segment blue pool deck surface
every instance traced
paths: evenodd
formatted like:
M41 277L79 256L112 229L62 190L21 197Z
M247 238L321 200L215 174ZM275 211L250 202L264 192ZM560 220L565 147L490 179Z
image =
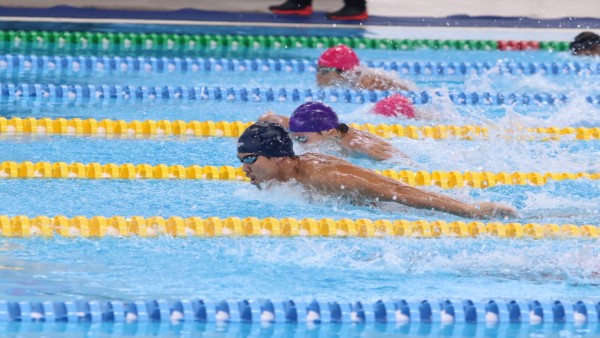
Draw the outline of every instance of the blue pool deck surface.
M141 336L322 337L600 337L600 246L597 238L427 238L227 237L205 238L142 237L54 238L0 238L0 336L95 337ZM319 98L333 106L344 122L413 124L407 120L376 117L366 112L374 102L390 93L319 89L314 82L314 63L323 48L264 49L213 48L181 54L162 51L21 46L0 43L0 117L77 118L144 120L253 121L268 109L285 115L305 100ZM567 52L424 50L420 51L358 50L362 63L395 71L420 86L417 92L407 93L430 118L415 125L483 125L493 130L487 139L446 140L395 138L389 141L419 164L414 168L399 159L378 163L359 157L349 161L371 169L517 172L600 172L600 140L525 141L506 137L506 131L524 127L600 127L600 58L575 58ZM189 34L305 35L413 39L460 39L569 41L582 30L600 31L600 2L575 0L568 5L551 2L539 10L537 2L509 1L484 9L480 3L463 1L453 5L432 0L419 4L382 0L369 1L371 18L363 23L331 23L322 13L340 8L342 1L314 0L317 13L307 18L274 16L265 9L272 1L175 1L162 4L158 1L104 2L91 9L93 2L25 0L14 6L0 7L0 29L113 32L163 32ZM269 194L241 181L176 180L0 179L0 215L92 216L271 217L468 221L459 217L395 205L359 206L328 196L305 196L305 191L284 184ZM0 134L0 161L130 163L237 166L234 138L181 136L131 137L13 134ZM471 202L489 200L517 207L521 223L600 225L600 180L581 179L536 186L501 185L489 188L427 189ZM337 149L319 149L339 156Z

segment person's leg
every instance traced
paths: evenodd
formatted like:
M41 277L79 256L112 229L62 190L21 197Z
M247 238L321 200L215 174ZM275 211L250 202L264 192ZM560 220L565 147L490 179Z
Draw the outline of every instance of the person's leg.
M312 13L312 0L287 0L284 4L271 6L270 5L269 10L276 14L280 14L311 15Z
M327 18L333 20L364 20L368 18L368 15L366 7L366 0L344 0L344 7L337 11L331 13L327 13Z

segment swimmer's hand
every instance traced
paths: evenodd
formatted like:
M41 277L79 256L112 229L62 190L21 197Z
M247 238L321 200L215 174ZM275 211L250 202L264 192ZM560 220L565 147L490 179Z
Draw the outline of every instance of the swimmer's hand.
M492 218L496 218L509 219L518 217L518 213L514 208L504 205L491 202L483 202L474 204L475 210L474 216L478 218L483 218L487 219Z
M269 111L268 112L259 117L258 122L265 121L273 122L277 123L281 125L287 129L289 128L289 118L285 116L274 114L273 112Z

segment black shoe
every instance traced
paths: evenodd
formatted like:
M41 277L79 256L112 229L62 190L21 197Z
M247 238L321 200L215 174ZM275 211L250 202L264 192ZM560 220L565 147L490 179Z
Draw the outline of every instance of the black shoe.
M284 3L280 5L269 6L269 10L275 14L279 14L288 15L292 14L299 15L311 15L313 12L312 7L309 2L296 0L289 0Z
M366 8L359 8L351 6L346 4L343 8L335 12L329 13L326 14L326 17L331 20L364 20L368 18L368 14Z

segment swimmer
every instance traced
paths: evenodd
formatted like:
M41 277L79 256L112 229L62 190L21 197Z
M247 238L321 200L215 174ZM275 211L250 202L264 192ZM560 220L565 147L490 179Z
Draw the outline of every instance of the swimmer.
M318 58L317 77L317 82L319 86L338 86L347 87L355 89L374 90L416 90L416 86L412 83L408 81L403 81L389 73L379 70L361 66L358 58L354 51L349 47L344 45L339 45L328 49ZM377 114L389 117L402 117L410 119L419 117L410 99L400 94L396 93L379 101L372 107L371 112Z
M290 118L284 116L272 114L266 114L260 117L258 121L269 121L277 123L289 130L291 139L296 142L305 145L311 145L320 144L326 142L332 142L337 145L345 152L352 156L367 156L374 160L387 160L397 155L407 159L408 157L395 148L388 142L370 133L351 128L345 124L339 122L338 117L331 107L320 102L308 102L299 106L293 113Z
M265 121L254 124L245 130L238 140L237 149L237 157L242 163L242 168L252 183L259 188L269 188L273 183L295 181L308 189L323 193L364 201L385 202L393 202L416 208L440 211L464 217L479 218L506 217L517 217L517 212L513 208L499 204L488 202L469 204L438 194L425 191L381 175L373 171L359 167L336 157L323 154L311 153L295 155L292 141L284 127L274 122Z
M319 57L317 64L317 83L321 86L341 86L355 89L374 90L415 90L416 86L408 81L404 81L389 73L381 70L371 68L364 66L360 66L360 62L355 52L348 46L342 44L328 49Z
M600 36L592 32L587 31L581 33L575 37L574 41L570 43L570 50L573 55L582 56L600 56Z

